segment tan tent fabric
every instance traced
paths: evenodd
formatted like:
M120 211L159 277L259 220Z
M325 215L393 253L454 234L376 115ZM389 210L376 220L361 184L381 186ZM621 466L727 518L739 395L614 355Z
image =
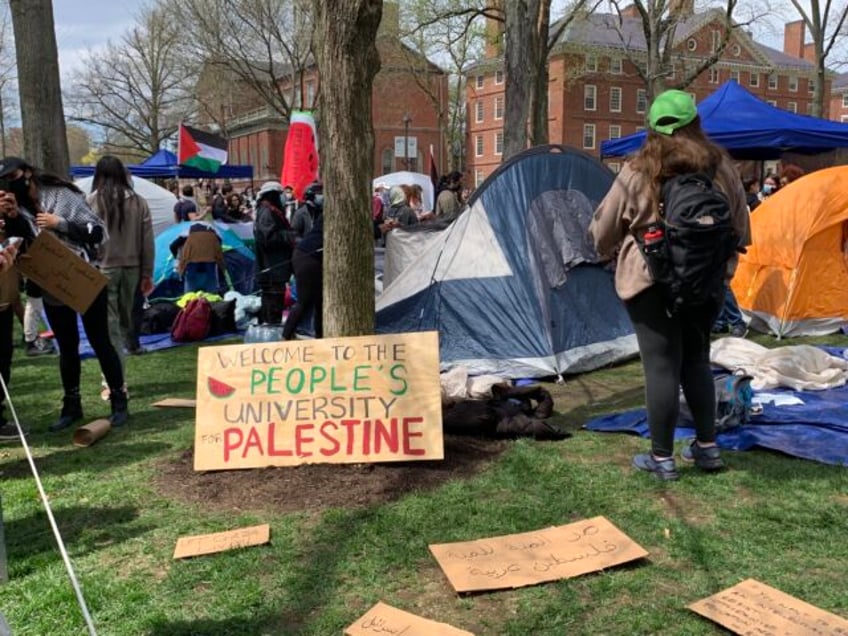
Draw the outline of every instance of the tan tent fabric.
M841 166L811 173L794 182L763 202L751 215L751 224L753 244L741 258L732 285L740 307L751 320L752 328L782 336L819 335L835 332L848 323L848 260L844 251L848 225L848 166Z

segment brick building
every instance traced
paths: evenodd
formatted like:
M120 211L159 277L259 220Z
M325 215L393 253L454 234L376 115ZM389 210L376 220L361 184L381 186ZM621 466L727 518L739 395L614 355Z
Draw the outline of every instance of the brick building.
M565 30L549 54L549 142L573 146L599 157L601 141L628 135L643 129L648 106L644 83L625 54L622 36L632 54L646 49L640 17L626 10L621 37L617 30L618 16L596 13L574 22ZM785 25L783 52L755 42L749 33L736 29L718 62L695 79L687 88L698 101L709 95L721 84L731 79L774 106L802 114L811 113L815 70L809 59L811 45L805 45L804 23L799 21ZM503 145L504 83L502 57L495 37L487 48L486 57L470 67L467 73L466 94L468 115L466 160L470 184L478 185L500 165ZM695 14L689 4L688 16L679 23L675 35L675 60L669 83L686 68L692 68L710 55L721 38L723 13L715 9ZM825 107L830 103L829 79L825 88ZM615 171L621 166L614 160L608 163Z
M372 98L372 116L375 138L374 177L399 170L428 171L427 157L431 146L438 166L444 165L447 154L440 113L447 113L448 79L444 71L400 42L397 4L385 3L377 38L377 44L382 66L374 79ZM237 97L227 102L226 132L229 138L230 162L254 165L254 181L280 179L287 128L287 119L270 107L257 104L256 98L243 89L236 88ZM295 90L292 103L304 109L316 109L320 78L313 65L304 71L300 90ZM320 113L316 113L316 119L320 127ZM408 149L410 156L408 160L403 157ZM291 87L283 85L283 90L288 91Z
M844 73L834 77L831 88L831 98L829 108L829 119L844 123L848 123L848 73Z

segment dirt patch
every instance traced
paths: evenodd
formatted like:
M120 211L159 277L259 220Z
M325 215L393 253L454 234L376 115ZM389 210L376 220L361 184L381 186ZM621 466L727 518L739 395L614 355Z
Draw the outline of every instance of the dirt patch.
M189 449L178 456L169 458L161 465L155 480L156 487L164 496L214 509L232 511L273 510L277 512L316 511L334 507L355 508L393 501L411 492L432 490L449 481L471 477L506 450L512 442L445 435L445 459L440 461L400 462L376 464L318 464L289 467L224 471L195 472L193 468L193 451Z

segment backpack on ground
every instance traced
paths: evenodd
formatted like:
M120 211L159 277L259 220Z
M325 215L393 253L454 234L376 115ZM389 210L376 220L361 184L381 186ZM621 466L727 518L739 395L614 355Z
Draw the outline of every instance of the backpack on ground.
M756 412L753 403L753 390L751 386L752 376L747 374L744 370L739 369L730 374L722 374L715 377L716 405L716 430L720 432L742 425L749 424L751 416Z
M673 314L686 307L698 307L723 296L727 262L737 249L738 241L733 229L729 203L725 195L715 187L711 178L705 174L693 173L671 177L662 186L659 221L635 235L645 257L654 282L664 286L669 304L669 311Z
M171 338L176 342L189 342L203 340L209 335L212 319L212 308L208 300L200 298L190 300L177 316L171 330Z

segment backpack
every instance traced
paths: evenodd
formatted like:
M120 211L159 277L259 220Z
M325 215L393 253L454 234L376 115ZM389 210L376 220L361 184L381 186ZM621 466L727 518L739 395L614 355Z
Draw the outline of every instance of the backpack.
M176 342L191 342L205 339L209 333L212 321L211 317L212 311L211 304L204 298L195 298L188 302L184 308L178 314L171 329L171 338Z
M699 172L674 176L663 183L661 195L660 220L635 236L645 258L653 280L665 288L670 313L674 314L687 307L698 307L719 298L723 295L727 262L737 249L738 242L732 226L730 206L724 194L715 187L710 177Z
M742 425L749 424L751 415L758 412L753 403L753 390L751 386L752 377L740 368L729 374L720 374L714 378L716 395L716 431L721 432Z

